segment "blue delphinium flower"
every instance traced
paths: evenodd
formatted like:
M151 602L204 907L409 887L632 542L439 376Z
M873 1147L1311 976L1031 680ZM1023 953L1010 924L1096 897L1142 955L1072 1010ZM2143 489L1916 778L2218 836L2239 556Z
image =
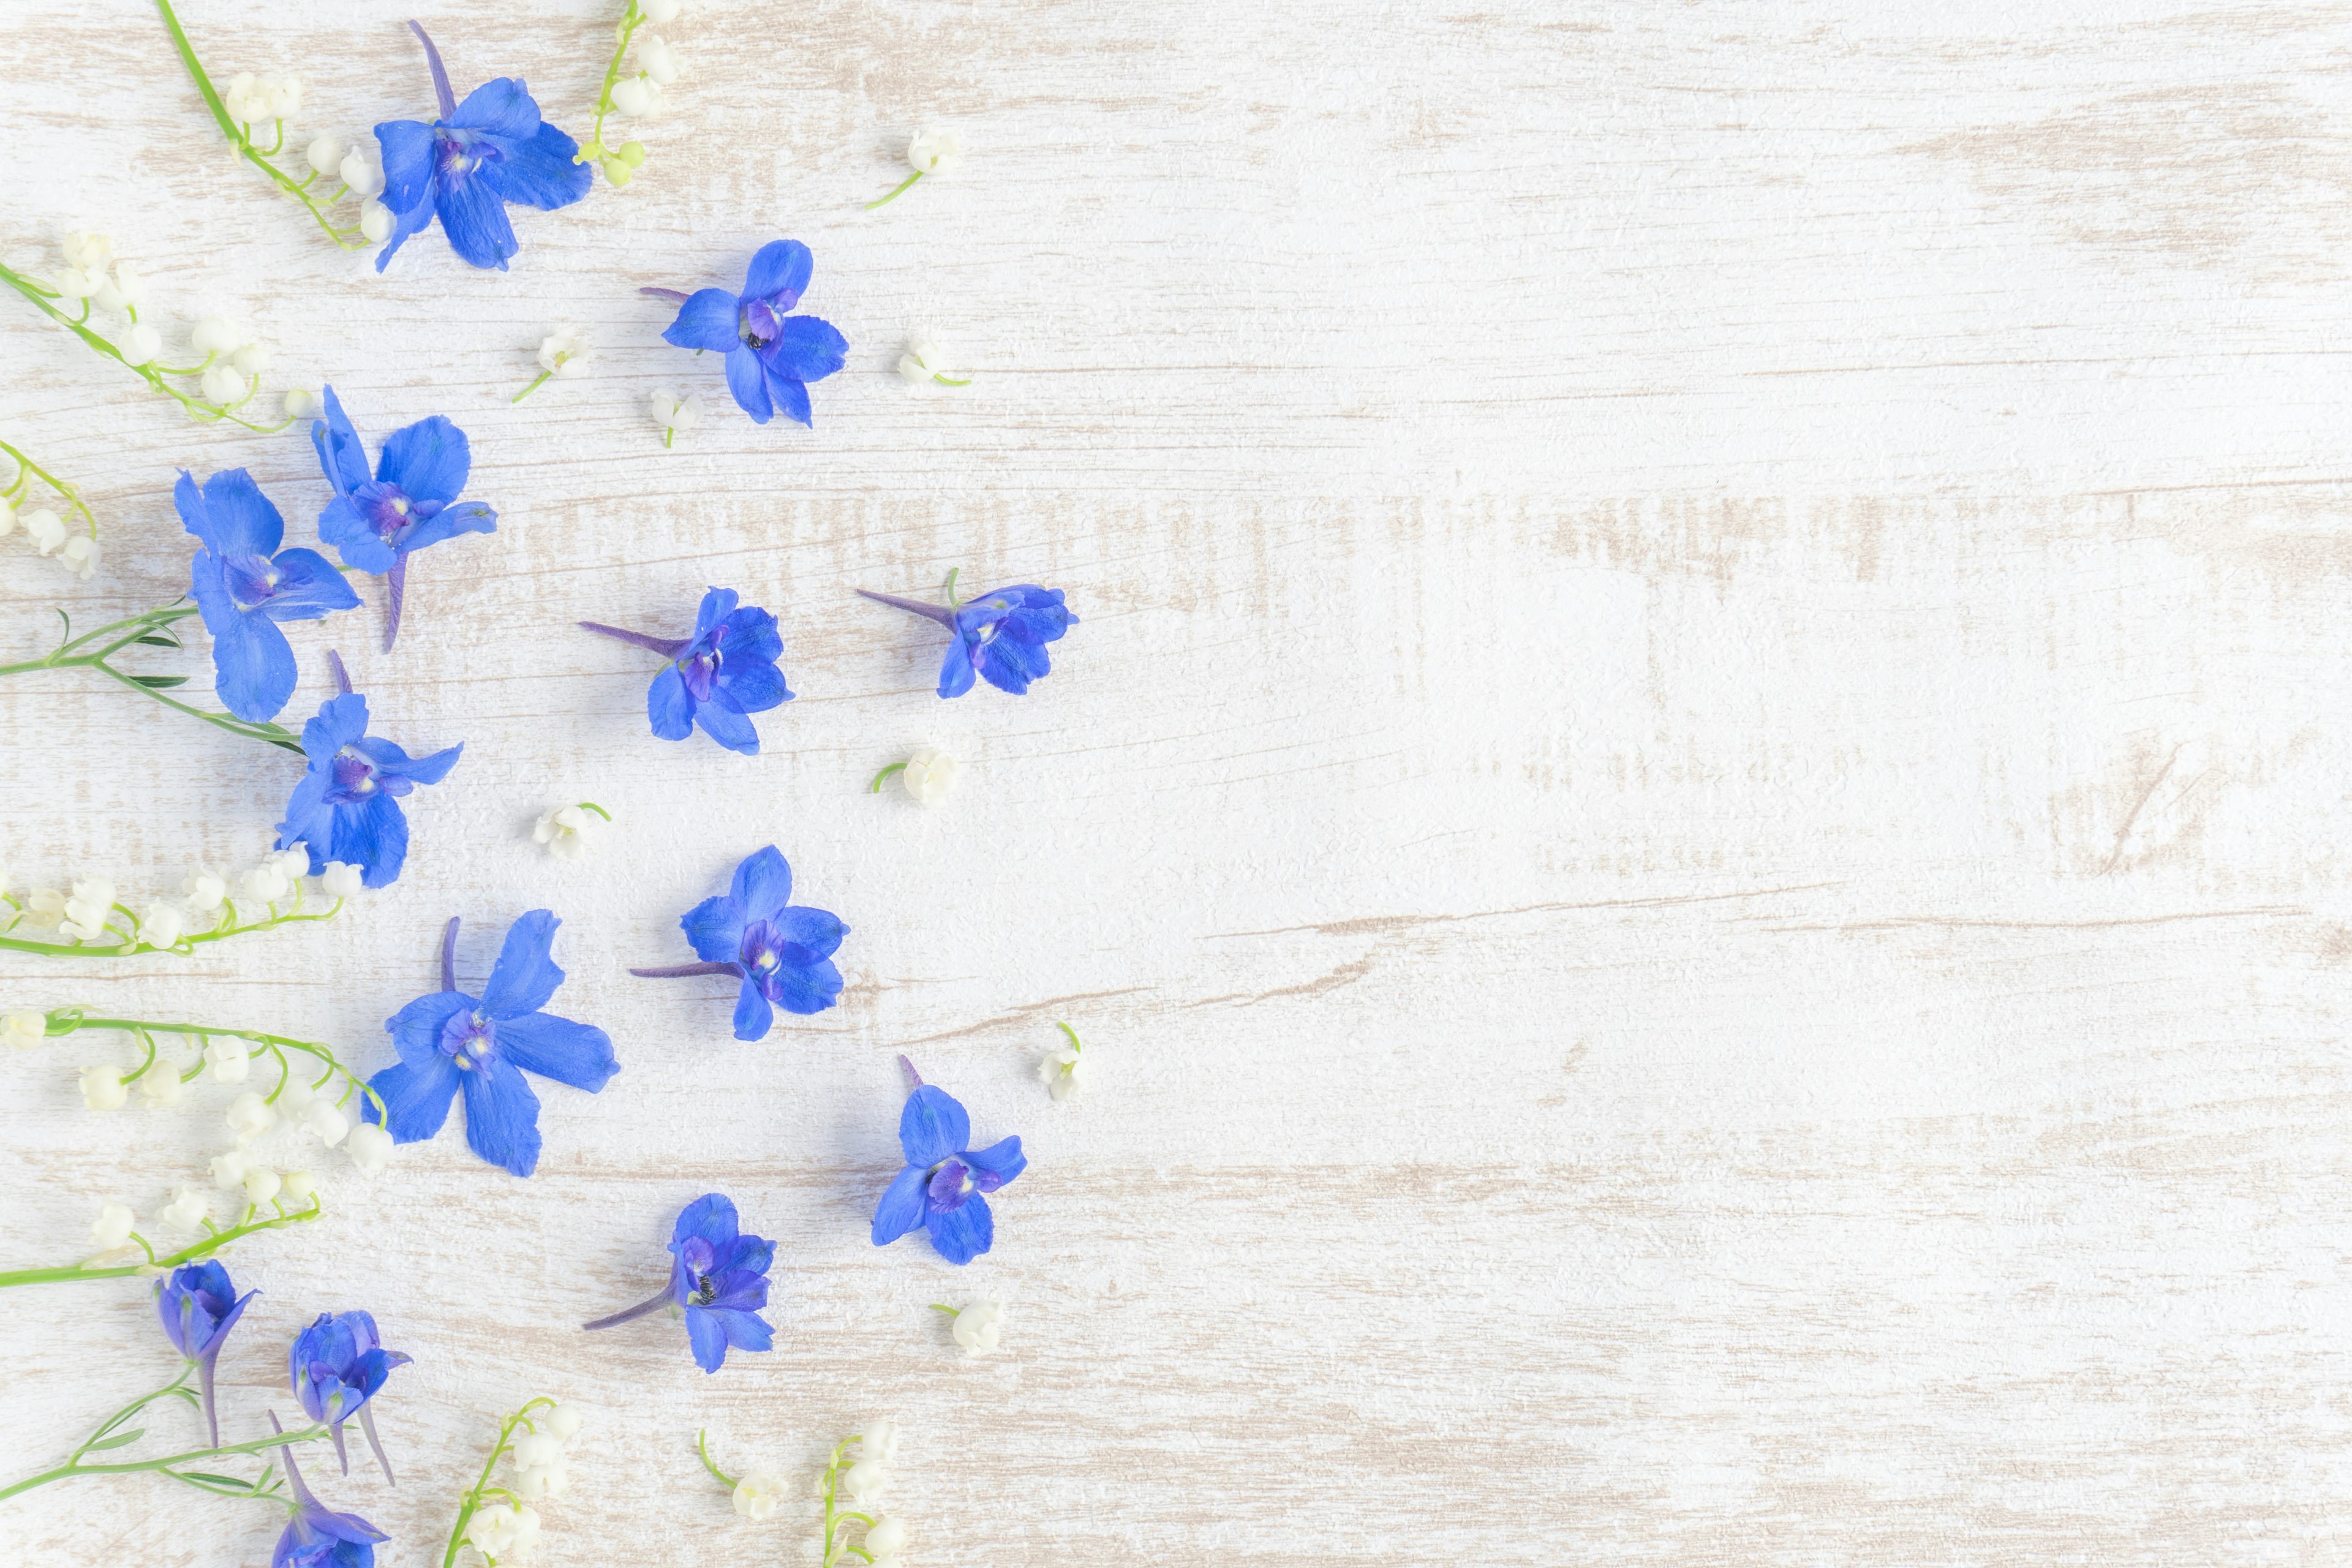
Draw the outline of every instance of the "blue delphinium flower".
M244 468L214 473L201 486L184 469L174 489L174 501L186 531L203 542L191 563L191 591L213 643L216 693L232 716L255 722L274 720L296 689L297 670L292 648L278 623L314 619L359 606L360 599L337 570L319 553L305 547L278 551L285 531L282 516Z
M470 473L470 447L466 434L443 416L433 416L394 432L383 444L373 479L370 478L365 447L331 385L324 389L324 416L312 422L311 436L320 465L336 493L319 514L318 530L322 542L335 545L345 566L385 575L389 598L385 648L393 647L401 621L408 558L420 550L464 533L496 531L496 511L481 502L457 503Z
M971 1125L965 1108L941 1089L923 1084L905 1057L899 1060L915 1085L902 1110L899 1135L906 1165L884 1193L872 1221L872 1241L883 1247L921 1226L936 1252L960 1266L991 1249L993 1217L984 1196L1012 1181L1026 1168L1018 1136L1008 1137L982 1151L970 1151Z
M632 969L633 975L667 978L727 973L741 979L732 1026L738 1040L757 1042L772 1026L774 1006L799 1015L815 1014L835 1005L844 982L831 958L849 928L829 911L790 904L792 872L782 855L772 845L743 859L734 871L730 893L705 900L679 921L702 963L665 968Z
M670 1281L662 1291L642 1304L583 1326L592 1331L615 1326L672 1304L682 1309L694 1358L706 1373L718 1372L730 1348L765 1352L772 1347L772 1327L757 1314L767 1303L773 1242L740 1232L735 1204L723 1194L710 1194L693 1201L677 1215L668 1249L674 1258Z
M822 379L843 368L847 342L833 325L811 316L790 316L813 275L813 255L805 244L780 239L761 247L750 264L741 293L709 287L689 296L670 289L643 289L639 292L677 301L681 308L663 340L677 347L724 353L729 389L737 403L755 422L764 424L777 412L807 426L814 423L806 384Z
M214 1447L218 1447L218 1427L214 1394L215 1363L227 1337L257 1290L237 1296L227 1270L217 1260L181 1266L157 1281L157 1309L163 1331L180 1354L198 1366L203 1405Z
M289 1356L291 1389L310 1418L328 1425L345 1475L350 1469L341 1426L356 1415L388 1482L394 1476L374 1428L369 1402L383 1386L392 1370L414 1358L385 1348L372 1314L362 1310L321 1315L294 1338Z
M386 1022L402 1058L369 1080L389 1110L389 1130L397 1144L428 1140L438 1132L458 1091L465 1092L467 1144L483 1159L526 1178L533 1173L541 1147L538 1098L522 1075L525 1070L591 1092L599 1091L619 1069L606 1032L541 1011L566 976L549 956L559 918L541 909L525 913L511 924L480 998L457 991L453 952L459 922L452 918L443 936L441 991L416 999ZM377 1115L371 1102L362 1111L372 1121Z
M326 701L303 729L301 739L310 767L289 798L286 819L278 825L278 849L303 843L310 853L310 875L320 875L328 859L362 867L362 884L370 889L390 885L402 870L408 842L408 825L397 801L419 784L437 784L457 762L463 744L415 759L395 743L368 735L369 715L365 698L351 692L345 683L342 694Z
M1064 607L1064 592L1024 584L996 590L944 607L858 588L858 595L936 620L955 636L942 664L938 693L943 700L960 696L972 689L976 674L1009 694L1024 695L1031 683L1050 672L1050 658L1045 645L1059 639L1079 619Z
M457 102L438 51L420 25L410 23L425 50L441 117L430 124L399 120L376 125L385 181L381 198L395 223L374 265L381 273L405 240L438 218L452 249L472 267L505 268L519 247L505 208L512 203L553 211L583 199L593 185L593 171L575 160L579 144L543 118L520 78L494 78Z
M270 1568L373 1568L375 1545L389 1539L388 1535L357 1516L327 1510L308 1488L296 1465L290 1444L278 1448L294 1496L292 1516L274 1548ZM274 1430L283 1431L273 1411L269 1417Z
M595 623L578 623L585 629L654 651L670 661L655 678L648 691L647 711L654 735L671 742L688 738L697 723L719 745L744 755L757 755L760 739L748 715L771 710L793 698L775 663L783 649L774 616L758 607L739 607L739 595L732 590L710 587L701 602L694 635L688 638L667 639Z

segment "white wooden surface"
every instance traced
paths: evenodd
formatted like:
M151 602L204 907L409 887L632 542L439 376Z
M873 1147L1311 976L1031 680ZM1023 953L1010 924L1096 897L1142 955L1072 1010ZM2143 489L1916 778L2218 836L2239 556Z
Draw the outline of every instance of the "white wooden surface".
M1835 6L851 4L698 0L670 33L688 66L637 187L523 221L511 274L469 273L428 235L378 279L227 156L141 0L17 0L0 26L11 165L0 220L11 264L47 264L57 230L97 224L156 273L158 303L247 312L282 346L274 383L332 379L370 436L436 411L465 425L501 530L421 557L399 653L335 628L389 734L468 749L451 783L415 800L408 874L347 921L158 963L0 963L0 1002L180 1012L387 1052L379 1021L431 983L434 931L461 912L470 975L516 912L562 913L561 1009L612 1030L625 1071L601 1098L547 1089L541 1175L514 1183L445 1138L374 1181L336 1180L337 1217L233 1256L265 1296L223 1369L232 1423L281 1408L284 1338L312 1311L367 1305L416 1359L382 1404L401 1486L355 1475L331 1494L395 1533L388 1563L427 1564L500 1411L547 1390L595 1412L545 1563L803 1563L814 1507L753 1526L699 1475L691 1436L811 1475L824 1446L882 1410L910 1429L898 1495L920 1563L2352 1563L2346 1151L2352 482L2343 455L2351 16L2277 4ZM0 689L0 858L18 880L105 869L142 895L261 846L292 764L68 676ZM89 488L111 554L89 585L0 542L5 658L45 647L58 601L85 621L159 602L185 581L172 469L250 466L297 526L325 495L306 441L197 428L23 310L0 310L0 432ZM314 129L353 129L429 102L404 16L425 20L461 84L520 71L558 122L582 128L615 5L187 3L184 16L215 68L298 69ZM153 1207L226 1139L210 1085L179 1115L83 1112L73 1070L110 1045L0 1062L0 1260L70 1258L102 1197ZM676 916L767 841L849 925L843 1005L748 1047L729 1039L723 986L631 981L627 964L678 961ZM743 422L635 288L726 280L778 234L815 248L807 303L854 344L810 431ZM643 660L568 625L682 626L709 582L779 613L795 689L755 762L645 734ZM898 1050L1032 1152L989 1257L962 1271L864 1233L894 1152ZM0 1315L11 1468L29 1468L168 1365L139 1286L16 1291ZM659 1322L590 1338L570 1325L650 1289L675 1207L720 1187L781 1247L778 1350L705 1378ZM255 1509L94 1481L0 1505L0 1561L261 1564L276 1528ZM848 589L925 590L958 563L967 581L1061 584L1083 619L1033 695L936 701L934 637ZM971 169L865 216L917 123L962 127ZM962 793L931 814L863 781L925 739L969 759ZM599 860L561 866L526 841L542 806L586 795L621 819ZM1009 1297L1008 1353L963 1363L928 1301ZM921 400L889 373L915 327L962 349L976 384ZM596 334L597 375L507 405L558 321ZM1053 1107L1030 1075L1064 1017L1099 1056L1091 1096ZM657 384L699 384L713 419L665 454L640 409ZM304 711L323 690L319 628L302 629Z

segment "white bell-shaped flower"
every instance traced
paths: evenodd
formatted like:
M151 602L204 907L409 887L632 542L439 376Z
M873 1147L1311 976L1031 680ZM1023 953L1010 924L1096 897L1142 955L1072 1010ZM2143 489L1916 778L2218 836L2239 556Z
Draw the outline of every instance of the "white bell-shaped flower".
M640 41L637 47L636 60L641 71L656 86L667 86L676 80L679 71L677 57L671 46L660 36L648 34Z
M175 946L186 931L186 916L183 907L163 900L155 900L146 906L140 915L139 934L141 941L152 948L163 949Z
M236 1097L225 1113L225 1121L242 1144L248 1144L272 1129L278 1121L276 1109L258 1091L248 1090Z
M120 1067L100 1063L86 1068L79 1077L79 1085L86 1108L94 1110L110 1111L121 1109L127 1101L128 1092Z
M168 1062L158 1061L148 1068L136 1080L143 1104L151 1110L169 1110L177 1107L184 1098L184 1083L177 1068Z
M204 1054L211 1077L217 1082L236 1083L245 1081L250 1071L250 1048L245 1040L233 1037L215 1037L206 1044Z
M152 363L161 353L163 346L161 332L151 324L141 322L131 325L124 332L116 346L126 363L136 369Z
M732 1494L732 1507L739 1515L757 1521L766 1520L775 1514L784 1497L784 1484L781 1477L772 1470L761 1469L747 1473L738 1482Z
M127 1205L110 1201L103 1204L90 1228L90 1239L100 1252L125 1245L137 1221L136 1213Z
M926 128L911 138L907 157L909 166L926 176L950 177L958 172L965 156L965 143L958 132L945 128Z
M182 1184L176 1189L173 1198L159 1211L159 1216L163 1223L181 1232L194 1234L201 1231L209 1214L209 1200L201 1191Z
M351 1123L341 1110L331 1101L322 1097L313 1100L302 1111L302 1121L305 1128L331 1147L341 1142L351 1131Z
M98 542L85 535L77 535L68 540L60 548L58 556L59 563L70 574L86 581L94 575L100 563L100 548Z
M30 1009L8 1012L0 1021L0 1037L14 1049L22 1051L37 1048L45 1042L47 1019L44 1014Z
M379 1125L363 1122L352 1128L343 1144L344 1150L355 1166L364 1173L374 1174L383 1170L391 1159L395 1142L386 1130Z

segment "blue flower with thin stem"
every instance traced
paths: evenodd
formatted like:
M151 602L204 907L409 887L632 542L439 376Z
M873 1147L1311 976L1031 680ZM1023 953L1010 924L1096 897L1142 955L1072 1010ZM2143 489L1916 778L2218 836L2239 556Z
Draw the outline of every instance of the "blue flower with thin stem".
M290 1444L278 1449L294 1495L291 1518L272 1551L271 1568L373 1568L375 1546L390 1537L359 1516L327 1510L309 1489L294 1460ZM273 1410L268 1415L274 1431L283 1431Z
M871 1235L875 1246L886 1246L919 1226L925 1229L936 1252L960 1266L990 1250L992 1241L992 1214L984 1198L1021 1174L1026 1164L1018 1136L1008 1137L982 1151L970 1151L971 1125L965 1108L941 1089L923 1084L909 1060L899 1059L913 1087L900 1118L899 1135L906 1165L886 1190L874 1215Z
M386 1023L401 1059L369 1080L389 1111L387 1125L396 1144L427 1141L440 1131L453 1099L464 1091L467 1143L479 1157L524 1178L533 1173L541 1151L540 1100L523 1076L525 1071L590 1092L599 1091L619 1069L606 1032L541 1011L566 976L549 956L559 919L546 910L524 913L509 928L480 997L457 991L454 958L459 921L453 917L445 931L441 952L441 990L411 1002ZM377 1118L372 1103L362 1109L370 1121Z
M961 602L953 598L953 572L947 585L951 604L942 606L857 588L858 595L932 619L948 628L953 637L941 667L938 695L944 700L958 697L972 689L976 675L1012 695L1024 695L1033 682L1050 673L1050 658L1045 645L1059 639L1079 619L1064 607L1064 592L1026 584L998 589Z
M346 567L385 575L389 606L384 647L393 647L401 623L408 560L413 553L461 534L496 531L496 511L481 502L457 502L470 473L470 447L466 434L445 416L434 416L399 429L385 440L373 477L370 477L365 447L331 385L324 389L325 416L312 423L311 435L320 463L336 494L319 513L318 529L322 542L334 545Z
M225 1267L215 1260L182 1265L156 1282L157 1310L163 1331L176 1350L199 1369L202 1401L213 1447L220 1445L215 1398L215 1366L227 1336L257 1291L238 1296Z
M688 739L698 723L719 745L744 755L757 755L760 739L748 715L771 710L793 698L776 663L783 649L774 616L761 608L740 605L736 591L711 587L701 601L694 634L688 638L667 639L592 622L579 622L582 628L654 651L670 662L654 678L646 698L648 717L654 735L672 742Z
M457 102L441 57L421 25L409 23L425 49L441 116L432 123L399 120L376 125L385 182L381 199L395 221L374 266L381 273L403 244L438 217L452 249L470 266L503 269L520 248L505 207L511 203L553 211L583 199L593 184L593 171L574 160L579 147L574 138L542 120L539 108L520 78L494 78Z
M772 1328L758 1313L767 1303L774 1243L740 1231L736 1205L724 1194L709 1194L692 1202L677 1215L668 1249L673 1258L670 1280L659 1293L634 1307L583 1325L589 1331L611 1328L673 1304L682 1310L694 1358L706 1373L719 1371L730 1348L763 1352L772 1348Z
M772 1025L774 1008L808 1016L835 1005L844 982L831 957L849 928L829 911L791 904L792 875L788 863L772 845L748 857L735 868L730 892L706 900L681 919L680 925L702 963L671 967L631 969L635 976L666 978L723 973L740 979L733 1022L735 1038L749 1042L762 1039Z
M301 742L310 767L289 798L286 818L279 824L276 847L282 850L301 843L310 850L310 875L321 875L329 859L362 868L362 886L378 889L394 882L403 868L409 839L408 824L398 802L418 784L437 784L458 761L463 743L415 759L395 743L370 735L366 698L352 693L340 659L330 656L342 694L327 700L302 730Z
M281 551L284 520L245 468L216 472L200 485L184 469L174 489L174 501L186 531L202 542L191 563L191 591L213 643L216 691L227 710L237 719L257 722L274 719L291 696L297 682L297 663L280 622L320 619L331 613L359 607L359 597L335 568L316 552L300 547Z
M295 1337L289 1352L290 1385L304 1411L314 1420L328 1425L344 1475L350 1471L342 1428L345 1422L356 1416L388 1482L394 1475L374 1427L370 1402L384 1384L392 1370L413 1360L409 1355L385 1349L373 1317L363 1310L336 1314L322 1313Z
M809 247L794 240L778 240L761 247L751 263L740 293L708 287L689 296L673 289L646 288L640 293L677 302L680 310L662 338L677 347L725 353L728 385L736 402L756 423L766 424L777 412L807 426L814 423L806 384L825 378L843 367L847 342L834 326L814 317L789 315L810 283L814 263Z

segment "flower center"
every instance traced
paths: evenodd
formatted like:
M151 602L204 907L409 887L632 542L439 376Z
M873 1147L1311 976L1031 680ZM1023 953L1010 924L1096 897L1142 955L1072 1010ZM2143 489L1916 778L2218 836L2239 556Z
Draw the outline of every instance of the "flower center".
M496 1046L496 1026L478 1010L460 1010L444 1025L438 1044L441 1051L450 1057L457 1068L468 1070L478 1068Z
M697 702L708 701L712 694L723 663L723 656L717 648L693 655L678 663L685 684Z
M709 1306L715 1299L716 1287L711 1275L717 1260L716 1248L704 1237L695 1237L688 1239L680 1247L681 1260L694 1287L689 1304Z
M499 153L494 147L477 142L474 132L440 126L436 129L436 174L443 178L466 176Z
M372 480L354 489L351 499L366 526L388 542L397 543L416 525L432 518L442 510L442 503L420 500L410 496L397 485L385 480Z
M337 752L331 763L332 782L327 798L332 804L346 804L368 798L379 789L375 765L355 749L346 746Z
M781 335L782 318L767 299L756 299L744 305L740 311L739 334L743 342L756 351L765 350Z
M927 1195L932 1206L940 1210L952 1211L961 1207L978 1187L970 1170L960 1159L950 1157L933 1166L927 1185Z
M238 610L249 612L272 598L283 574L266 557L255 554L228 556L224 559L224 579L234 605Z

